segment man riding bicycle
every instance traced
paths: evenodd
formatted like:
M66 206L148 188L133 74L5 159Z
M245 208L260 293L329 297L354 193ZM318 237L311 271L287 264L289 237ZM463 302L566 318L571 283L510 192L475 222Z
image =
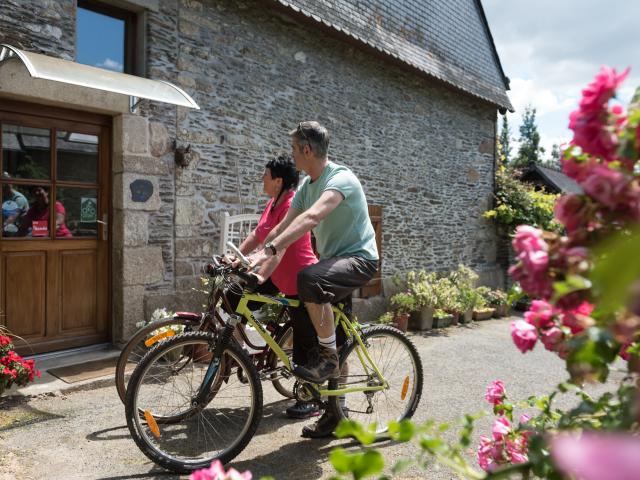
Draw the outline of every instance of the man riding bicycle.
M294 374L310 382L319 383L341 376L336 344L335 326L331 303L341 300L350 295L352 291L366 284L376 273L379 259L373 227L369 218L366 198L360 182L350 169L328 160L329 135L327 129L315 121L306 121L290 132L293 157L297 168L308 174L296 193L286 217L270 233L265 240L265 247L250 257L252 267L262 265L261 274L275 268L287 248L312 229L316 239L316 248L320 258L319 262L302 269L297 276L298 295L305 304L317 335L319 344L318 356L305 364L295 366ZM331 412L327 411L314 427L303 429L303 436L318 437L330 435L335 428L337 420Z

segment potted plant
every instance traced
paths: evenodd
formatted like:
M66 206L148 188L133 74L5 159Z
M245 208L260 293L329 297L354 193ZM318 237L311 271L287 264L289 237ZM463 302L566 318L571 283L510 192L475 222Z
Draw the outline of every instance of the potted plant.
M14 351L14 345L8 331L0 325L0 367L0 395L7 389L11 388L15 384L20 386L24 386L28 383L34 381L35 377L40 377L40 371L36 369L34 360L25 360Z
M495 290L491 290L488 294L488 302L489 306L495 309L494 315L496 318L503 317L508 315L508 306L507 293L501 290L497 289Z
M493 316L495 309L488 306L488 302L487 298L490 291L488 287L483 286L476 289L478 296L478 303L474 309L473 314L473 318L476 320L485 320L490 318Z
M409 292L402 292L404 293L399 293L391 297L390 302L393 309L393 323L395 327L404 332L407 332L408 323L411 312L415 311L417 307L415 297Z
M478 275L471 269L464 265L460 264L456 270L450 273L448 278L455 286L457 290L457 296L456 300L460 313L460 318L462 323L467 323L471 321L473 317L473 310L476 306L479 300L479 296L475 290L475 284L478 279Z
M421 331L433 328L433 315L437 299L435 293L435 285L437 278L435 273L427 273L423 271L417 272L409 272L407 275L407 284L409 292L414 296L416 304L415 308L410 317L410 324L412 328Z
M462 313L462 305L458 302L459 290L455 283L447 276L438 279L434 284L434 290L436 298L436 309L440 309L451 316L451 324L457 324L461 313Z
M433 316L433 328L443 328L451 325L453 320L453 316L449 313L441 309L435 309Z

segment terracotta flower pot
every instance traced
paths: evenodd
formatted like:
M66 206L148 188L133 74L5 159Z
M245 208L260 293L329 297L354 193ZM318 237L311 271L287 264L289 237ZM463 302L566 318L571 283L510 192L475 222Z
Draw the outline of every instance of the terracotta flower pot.
M495 310L492 308L485 308L487 309L478 310L474 310L473 314L473 318L477 321L490 319L493 315Z
M393 326L397 328L403 332L407 332L408 323L410 315L409 313L399 313L394 316Z

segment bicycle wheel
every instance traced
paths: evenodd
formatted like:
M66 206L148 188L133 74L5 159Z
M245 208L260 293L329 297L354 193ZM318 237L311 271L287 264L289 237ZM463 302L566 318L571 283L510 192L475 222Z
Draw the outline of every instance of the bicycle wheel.
M423 386L423 370L421 360L415 347L407 337L397 329L387 326L376 326L363 329L361 336L364 345L383 376L388 383L388 388L380 391L370 392L352 392L345 395L345 405L340 405L339 396L329 396L330 405L340 420L347 418L357 421L367 428L374 423L376 433L381 434L388 430L388 421L399 421L412 416L418 406ZM329 389L375 386L380 384L377 376L365 358L362 347L353 338L340 352L340 362L342 366L342 376L329 382Z
M184 326L184 330L194 329L199 326L199 322L189 319L172 317L161 321L149 324L139 330L135 334L124 347L118 359L115 372L115 383L118 394L122 402L125 403L126 390L126 386L134 366L139 363L142 358L157 342L154 342L148 346L144 343L154 335L151 334L160 328L173 326Z
M232 343L225 350L205 405L196 405L192 403L198 392L211 361L211 349L215 342L215 335L205 332L192 332L173 337L159 344L146 354L132 374L127 392L125 405L128 428L135 442L145 455L160 466L179 473L186 473L209 466L213 460L218 459L224 463L229 462L245 448L257 429L262 413L262 390L256 369L243 351ZM245 378L244 382L239 379L238 371ZM180 354L177 362L172 352Z
M287 398L295 399L295 395L293 391L296 378L292 375L286 377L278 374L280 372L275 372L271 375L273 387L282 395ZM277 342L280 347L287 355L291 359L293 351L293 329L289 326L277 340ZM274 369L282 365L279 358L272 351L272 357L270 361L270 368Z

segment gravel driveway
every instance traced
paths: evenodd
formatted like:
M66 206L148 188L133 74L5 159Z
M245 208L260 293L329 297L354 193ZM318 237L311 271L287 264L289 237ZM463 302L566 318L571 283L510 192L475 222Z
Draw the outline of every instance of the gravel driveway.
M124 416L124 408L112 386L71 393L42 395L25 401L2 400L0 404L0 479L165 479L184 478L163 471L148 460L130 439ZM566 376L561 360L545 351L538 345L533 352L523 355L512 345L509 332L509 319L500 319L420 333L412 333L411 337L421 355L425 373L425 385L421 402L414 418L417 422L431 418L439 422L451 421L463 413L489 409L483 397L486 386L494 379L504 380L510 399L524 398L535 393L545 393ZM348 440L313 440L300 438L301 427L311 421L290 421L282 414L288 403L268 384L264 384L265 405L263 418L256 435L245 450L231 465L239 470L251 469L256 479L269 474L278 479L312 479L329 478L334 472L327 458L331 449L338 446L354 449L359 448ZM378 445L390 467L398 458L405 458L418 449L410 445L387 442ZM455 478L449 471L431 466L426 471L408 470L400 478L425 478L436 479ZM491 419L485 418L478 422L476 436L489 431ZM572 397L560 400L572 404Z

